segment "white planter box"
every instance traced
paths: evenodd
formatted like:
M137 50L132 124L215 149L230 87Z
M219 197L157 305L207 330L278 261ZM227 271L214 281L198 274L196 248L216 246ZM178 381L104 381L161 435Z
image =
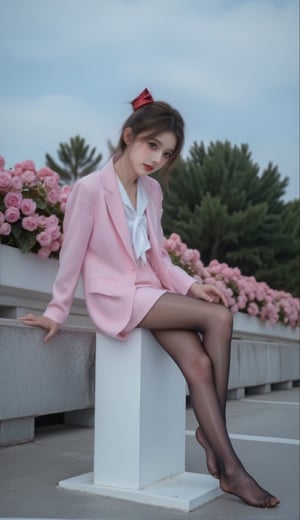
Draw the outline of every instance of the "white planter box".
M33 253L22 253L19 249L0 244L0 291L7 291L13 294L24 292L51 296L53 282L58 268L58 260L53 258L43 258ZM82 300L84 299L83 290L80 282L78 286L75 297Z
M269 321L264 321L256 317L240 312L234 315L234 324L233 329L234 333L233 336L238 339L241 338L252 338L257 340L272 341L284 340L284 342L299 342L299 327L292 328L291 326L287 326L280 324L272 325Z
M35 312L44 310L51 297L53 284L58 267L58 260L51 258L43 258L33 253L22 253L19 249L0 244L0 317L15 318L27 310ZM81 280L79 280L68 324L91 326L86 308Z

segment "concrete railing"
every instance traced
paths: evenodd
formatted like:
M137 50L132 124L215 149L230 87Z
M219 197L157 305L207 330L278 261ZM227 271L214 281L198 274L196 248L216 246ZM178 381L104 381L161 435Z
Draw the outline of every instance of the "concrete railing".
M67 327L59 332L54 340L46 345L43 341L44 332L40 329L24 326L15 320L5 319L0 319L0 445L28 441L33 439L34 433L34 419L39 416L63 412L72 412L66 415L67 421L91 425L91 414L88 410L94 407L95 332L84 328Z
M24 442L32 439L34 434L34 418L43 415L65 412L66 422L91 425L93 420L94 394L94 376L95 332L88 328L67 326L60 331L52 342L45 344L43 340L44 332L39 329L25 326L15 320L0 318L0 444L4 445L17 442ZM241 398L245 393L245 389L262 392L269 391L272 384L290 385L299 380L299 347L296 341L260 341L252 339L234 339L232 343L232 353L229 386L229 398Z

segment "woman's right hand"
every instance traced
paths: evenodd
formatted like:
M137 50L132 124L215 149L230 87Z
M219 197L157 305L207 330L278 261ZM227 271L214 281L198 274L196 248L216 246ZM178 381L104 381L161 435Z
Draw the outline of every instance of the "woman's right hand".
M27 325L36 326L37 326L44 329L48 331L44 338L45 343L46 342L52 338L57 332L59 329L59 324L53 320L45 316L35 315L34 315L30 313L22 317L19 317L18 320Z

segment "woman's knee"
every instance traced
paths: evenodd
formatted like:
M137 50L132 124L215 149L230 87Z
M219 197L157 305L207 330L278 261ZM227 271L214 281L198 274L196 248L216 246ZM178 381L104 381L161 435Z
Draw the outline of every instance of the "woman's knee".
M231 311L226 307L220 304L215 307L215 310L217 325L222 327L223 328L227 329L232 330L233 322L233 316Z
M193 359L192 360L189 367L188 366L186 372L186 377L188 384L196 384L200 381L211 379L213 376L213 369L211 361L209 357L205 354L201 354Z

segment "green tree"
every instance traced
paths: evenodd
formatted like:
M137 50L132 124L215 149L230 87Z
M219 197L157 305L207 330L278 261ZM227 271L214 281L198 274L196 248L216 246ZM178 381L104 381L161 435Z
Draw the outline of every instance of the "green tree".
M203 143L194 143L186 160L181 160L175 170L170 176L168 188L165 193L163 223L164 230L167 235L174 231L179 233L184 241L191 247L199 249L203 262L207 264L213 257L232 266L239 266L244 275L252 275L264 280L266 271L271 269L279 258L293 258L290 243L290 232L284 226L285 205L282 199L288 182L287 178L282 179L277 167L270 163L260 175L258 164L253 161L247 145L233 146L228 141L212 143L206 148ZM278 284L285 284L286 278L277 276Z
M280 245L275 252L275 260L272 265L264 266L257 271L257 278L265 281L270 284L273 288L290 292L294 295L300 297L300 200L298 199L286 204L282 213L280 221L280 234L282 238Z
M77 135L75 137L71 137L69 143L60 143L57 151L58 157L62 165L58 163L48 154L46 154L46 165L58 173L63 181L69 184L73 183L78 179L90 173L96 169L102 158L101 153L95 156L96 148L90 150L90 146L86 144L85 139Z

